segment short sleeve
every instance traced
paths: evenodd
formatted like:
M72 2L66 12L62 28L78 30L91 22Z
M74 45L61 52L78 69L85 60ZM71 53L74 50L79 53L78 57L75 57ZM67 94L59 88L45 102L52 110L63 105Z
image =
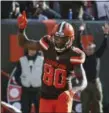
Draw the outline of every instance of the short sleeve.
M85 53L81 50L79 48L73 47L73 49L72 49L74 53L74 55L72 55L71 59L70 57L70 62L73 64L83 64L85 61Z
M50 42L50 38L52 38L48 35L47 35L43 37L42 37L39 42L41 46L42 46L44 50L48 50Z

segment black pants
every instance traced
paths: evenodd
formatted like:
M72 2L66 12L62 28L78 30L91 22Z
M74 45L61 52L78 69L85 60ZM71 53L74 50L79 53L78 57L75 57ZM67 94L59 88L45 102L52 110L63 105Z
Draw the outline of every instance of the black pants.
M92 105L93 111L93 113L103 113L103 108L102 103L103 97L102 92L102 88L101 83L99 78L97 78L97 79L91 82L88 82L88 84L86 88L84 88L86 89L82 91L81 95L82 109L82 113L89 113L90 109L91 104Z
M30 87L30 88L23 87L22 90L21 101L21 105L22 113L30 113L31 109L32 102L33 104L34 102L36 113L39 113L39 106L40 92L40 88L34 88Z

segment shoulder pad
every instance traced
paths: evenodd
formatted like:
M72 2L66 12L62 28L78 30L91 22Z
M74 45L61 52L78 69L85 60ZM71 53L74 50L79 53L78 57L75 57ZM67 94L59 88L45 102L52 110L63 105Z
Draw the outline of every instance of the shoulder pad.
M39 42L40 42L40 45L46 50L48 50L51 39L51 36L50 35L46 35L42 37Z
M74 57L73 55L70 59L70 62L73 64L80 64L84 63L85 59L85 53L80 49L76 47L72 47L72 51L76 53Z

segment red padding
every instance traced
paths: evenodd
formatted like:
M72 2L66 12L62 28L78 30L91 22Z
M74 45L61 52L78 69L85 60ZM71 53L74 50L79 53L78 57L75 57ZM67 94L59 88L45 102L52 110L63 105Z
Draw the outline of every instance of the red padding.
M10 48L10 60L11 62L15 62L19 60L20 57L24 55L24 51L23 48L20 47L18 43L17 35L10 35L9 39L10 37L10 46L9 44Z
M56 25L56 20L50 19L49 20L45 20L42 22L46 25L47 31L47 33L50 35L54 26Z

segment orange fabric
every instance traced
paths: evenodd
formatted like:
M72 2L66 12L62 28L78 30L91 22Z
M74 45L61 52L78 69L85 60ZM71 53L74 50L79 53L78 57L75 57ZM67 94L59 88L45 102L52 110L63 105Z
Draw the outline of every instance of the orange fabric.
M56 101L58 100L45 99L41 98L40 101L40 105L39 112L42 113L51 113L55 112L55 111L56 107L55 109L56 105Z
M72 109L73 98L71 96L69 91L67 91L63 92L63 93L59 95L57 103L56 112L57 113L71 113Z
M53 99L55 100L50 99L46 99L42 98L40 100L40 108L39 109L40 113L46 113L44 112L49 113L60 113L65 112L63 113L68 113L72 111L72 106L73 100L71 96L70 97L70 92L63 92L63 93L59 95L58 99Z

